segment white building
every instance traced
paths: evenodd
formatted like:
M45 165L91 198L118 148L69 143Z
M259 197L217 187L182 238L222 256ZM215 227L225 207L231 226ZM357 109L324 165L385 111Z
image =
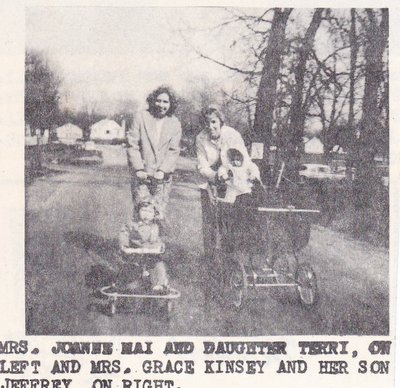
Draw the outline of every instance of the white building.
M90 128L90 139L94 141L108 141L123 140L125 137L125 132L124 128L120 126L117 122L109 119L104 119L94 124Z
M65 144L75 144L77 139L81 139L83 136L83 130L74 124L68 123L64 125L55 129L56 132L58 141Z

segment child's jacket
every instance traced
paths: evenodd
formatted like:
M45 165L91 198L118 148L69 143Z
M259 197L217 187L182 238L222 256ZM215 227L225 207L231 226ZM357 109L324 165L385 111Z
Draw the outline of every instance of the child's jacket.
M154 248L159 246L162 242L160 237L160 233L158 224L154 222L150 223L145 223L142 221L131 221L122 227L119 238L121 247L133 247Z

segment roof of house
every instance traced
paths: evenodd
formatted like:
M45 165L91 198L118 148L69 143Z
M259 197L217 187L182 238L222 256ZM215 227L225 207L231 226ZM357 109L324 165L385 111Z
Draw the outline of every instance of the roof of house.
M103 119L95 123L90 127L92 131L93 130L107 130L114 129L121 130L122 128L118 123L113 120L107 119Z
M59 136L63 134L70 134L74 133L78 135L78 134L82 135L83 131L80 127L71 123L67 123L63 125L57 128L56 127L56 132L58 136Z

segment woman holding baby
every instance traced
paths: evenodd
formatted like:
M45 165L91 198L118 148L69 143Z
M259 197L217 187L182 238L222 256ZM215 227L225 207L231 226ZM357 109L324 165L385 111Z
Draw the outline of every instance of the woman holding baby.
M232 253L236 233L241 224L241 200L250 195L255 181L260 181L260 174L257 166L251 161L242 137L238 131L226 125L224 117L218 108L212 106L202 111L201 122L203 129L196 138L196 148L198 163L198 169L201 175L206 181L201 187L201 195L203 219L203 232L205 253L206 257L211 257L215 248L220 244L223 251ZM217 239L217 229L221 238Z
M249 156L241 134L234 129L226 125L224 117L218 108L212 106L202 111L201 118L201 122L203 129L196 138L196 148L198 163L198 169L203 178L205 178L208 183L202 186L209 189L210 194L215 195L219 194L214 189L219 185L226 185L226 191L225 195L219 196L219 200L223 202L234 203L237 196L251 193L254 180L260 180L260 176L258 168L251 160Z

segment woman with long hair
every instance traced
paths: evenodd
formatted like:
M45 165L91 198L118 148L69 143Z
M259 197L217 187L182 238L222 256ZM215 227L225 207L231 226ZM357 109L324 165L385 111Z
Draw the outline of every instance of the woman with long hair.
M177 160L180 152L180 143L182 131L180 122L174 114L177 106L177 99L174 92L168 86L160 86L149 94L147 98L148 105L148 109L137 114L127 134L128 146L128 159L131 170L131 177L132 197L136 207L140 198L147 194L145 188L140 183L147 179L152 179L156 182L163 183L163 190L153 195L160 220L164 219L170 191L172 175L175 169Z

